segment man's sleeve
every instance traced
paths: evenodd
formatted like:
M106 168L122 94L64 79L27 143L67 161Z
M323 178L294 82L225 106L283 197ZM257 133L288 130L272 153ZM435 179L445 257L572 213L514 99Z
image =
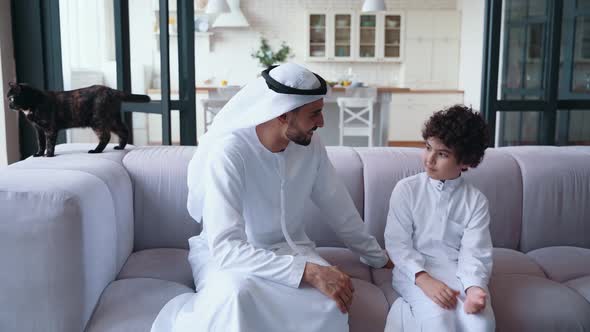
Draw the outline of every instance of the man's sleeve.
M406 185L402 183L398 183L395 187L391 195L384 237L385 239L385 244L388 254L399 270L411 280L415 282L415 277L417 273L425 270L424 266L425 260L423 256L414 248L413 241L413 217L411 211L411 204L412 196Z
M243 180L245 176L242 158L238 153L233 153L221 150L211 154L203 178L206 183L206 191L203 212L203 221L212 258L218 264L220 269L239 273L252 275L292 287L297 288L302 278L306 262L304 257L287 255L278 255L268 250L254 248L247 240L243 215L242 197L244 188Z
M477 286L485 289L488 284L492 269L493 262L492 257L492 243L489 228L490 219L487 199L481 193L476 203L475 210L464 231L459 254L457 276L461 281L465 290L472 286Z
M382 267L386 264L388 259L384 251L379 245L374 237L368 234L364 228L364 224L346 188L337 175L333 166L328 157L324 146L321 143L317 146L319 155L319 166L312 192L311 198L320 209L328 215L328 220L331 227L348 247L353 251L360 254L362 262L373 267L378 268Z

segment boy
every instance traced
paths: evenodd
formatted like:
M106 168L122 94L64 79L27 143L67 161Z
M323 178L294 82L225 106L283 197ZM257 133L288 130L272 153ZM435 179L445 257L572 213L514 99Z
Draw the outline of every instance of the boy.
M389 314L386 331L402 330L443 331L495 331L495 322L487 286L492 268L492 244L488 226L490 220L487 200L481 192L463 179L461 173L477 166L483 158L488 139L487 127L483 119L469 107L456 105L434 114L426 123L422 133L426 146L423 156L424 172L404 179L398 182L392 193L385 234L385 243L388 254L395 264L392 280L393 287L400 295Z

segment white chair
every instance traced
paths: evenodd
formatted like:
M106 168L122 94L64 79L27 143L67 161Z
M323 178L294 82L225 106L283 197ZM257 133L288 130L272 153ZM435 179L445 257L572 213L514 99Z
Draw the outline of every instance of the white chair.
M368 146L373 147L373 135L374 123L373 119L375 98L369 97L338 97L337 102L340 110L339 127L339 146L343 145L344 136L366 136L368 139Z
M203 108L205 128L205 133L213 122L214 118L225 105L229 100L227 99L202 99L201 102Z

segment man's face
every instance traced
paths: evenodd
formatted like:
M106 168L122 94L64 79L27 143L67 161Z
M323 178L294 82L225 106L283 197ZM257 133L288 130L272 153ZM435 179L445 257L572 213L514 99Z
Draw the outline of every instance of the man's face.
M441 140L435 137L431 137L426 140L423 156L423 163L428 176L436 180L445 180L457 178L461 173L462 169L467 169L468 165L458 163L457 159L453 150L444 145Z
M309 145L314 131L318 128L323 127L324 123L322 109L324 104L322 99L318 100L300 107L298 111L294 111L287 113L287 118L288 126L286 131L286 135L288 139L297 144L305 146Z

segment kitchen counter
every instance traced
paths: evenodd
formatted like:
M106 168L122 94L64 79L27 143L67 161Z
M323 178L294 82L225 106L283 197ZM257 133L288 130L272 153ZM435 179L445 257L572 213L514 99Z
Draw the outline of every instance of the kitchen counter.
M463 93L463 90L445 89L415 89L399 87L387 86L378 86L377 89L378 93L421 93L428 94L439 93L443 94L450 93ZM195 88L196 92L208 92L217 90L221 86L198 86ZM148 94L160 94L161 89L148 89ZM346 87L333 87L331 91L340 92L345 91ZM170 94L178 94L178 91L173 90Z
M376 102L374 106L374 132L373 141L376 146L386 146L393 141L417 141L420 137L419 131L423 122L433 111L444 105L449 105L462 102L463 91L451 89L414 89L390 86L378 86ZM338 145L339 139L339 109L336 102L338 97L345 97L346 87L333 87L330 94L325 99L324 115L325 121L325 127L318 132L326 145ZM200 101L216 93L219 86L197 86L197 131L198 137L204 133L203 115ZM355 146L366 146L366 138L360 137L347 137L344 145ZM160 89L149 89L148 94L155 100L160 99ZM170 95L173 100L178 98L178 91L173 90Z

